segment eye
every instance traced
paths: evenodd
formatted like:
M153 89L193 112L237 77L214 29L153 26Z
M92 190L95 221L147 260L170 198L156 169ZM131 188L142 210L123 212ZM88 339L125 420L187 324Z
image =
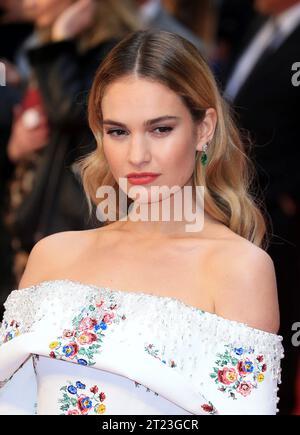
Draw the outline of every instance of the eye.
M119 137L124 136L125 130L119 129L111 129L106 132L107 134L112 136L115 137ZM154 132L159 129L159 133L160 135L168 132L173 130L173 128L172 127L162 126L160 127L158 127L152 130Z
M109 135L116 137L123 136L123 134L114 134L112 133L118 132L118 133L122 132L121 133L125 132L124 130L120 129L110 129L112 130L108 130L107 133Z
M168 131L172 131L173 129L172 127L162 126L163 127L158 127L152 131L159 130L164 130L159 132L161 133L167 133Z

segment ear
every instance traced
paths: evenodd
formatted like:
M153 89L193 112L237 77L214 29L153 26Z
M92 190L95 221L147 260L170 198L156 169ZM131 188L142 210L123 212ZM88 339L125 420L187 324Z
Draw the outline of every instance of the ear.
M197 129L197 143L196 150L198 151L202 151L203 145L206 143L210 142L214 135L215 130L217 121L217 113L215 109L213 108L208 108L205 115L204 119L198 124Z

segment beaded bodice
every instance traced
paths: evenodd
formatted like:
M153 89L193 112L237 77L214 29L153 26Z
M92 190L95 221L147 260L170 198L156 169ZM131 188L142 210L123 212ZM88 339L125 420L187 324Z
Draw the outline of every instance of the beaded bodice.
M0 351L6 347L8 352L22 343L28 354L45 356L52 359L75 363L81 366L103 369L124 376L148 387L192 413L251 413L251 406L254 413L276 413L278 384L280 380L280 361L283 356L282 336L253 328L243 323L227 319L186 304L178 299L141 292L132 292L91 285L69 280L50 280L24 289L12 291L5 304L6 309L0 331ZM172 379L183 387L191 399L191 405L183 404L180 398L175 399L168 391L168 378L171 387ZM4 385L20 365L20 355L17 363L8 357L4 368L0 367L1 380ZM161 380L162 375L167 380L163 386ZM194 408L195 399L198 403Z

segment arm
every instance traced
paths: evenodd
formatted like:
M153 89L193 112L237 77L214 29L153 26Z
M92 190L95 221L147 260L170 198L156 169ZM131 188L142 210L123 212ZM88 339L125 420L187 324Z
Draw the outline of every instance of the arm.
M20 289L35 285L43 281L54 279L57 277L63 277L64 272L69 261L72 261L72 251L74 256L79 251L80 241L76 237L76 233L80 234L80 231L64 231L47 236L38 241L31 250L26 266L18 287Z
M278 333L280 320L276 278L275 268L272 260L268 253L247 241L235 244L217 255L215 259L213 270L214 274L212 287L215 306L215 313L223 317L245 323L252 327L276 334Z
M242 243L242 246L235 246L218 254L218 262L214 264L214 296L216 313L219 317L216 332L219 336L218 345L211 350L206 375L207 390L206 394L214 404L220 414L276 414L278 401L277 394L278 388L277 384L281 382L280 375L280 360L283 356L282 337L276 335L279 328L279 313L274 265L268 254L259 248ZM229 322L224 319L238 322Z

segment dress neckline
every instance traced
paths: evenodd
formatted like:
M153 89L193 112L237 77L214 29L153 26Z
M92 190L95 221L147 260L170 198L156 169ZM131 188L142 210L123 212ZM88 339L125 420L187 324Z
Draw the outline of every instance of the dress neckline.
M97 290L103 290L108 292L112 294L127 295L132 295L136 297L150 297L156 299L156 300L173 301L177 303L181 306L188 308L194 311L220 321L224 321L230 324L237 325L235 326L245 327L253 331L254 333L272 337L282 342L283 338L281 335L250 326L246 323L234 320L228 319L217 314L206 311L195 306L190 304L185 303L184 301L176 297L153 294L153 293L142 291L133 291L125 290L104 286L100 286L95 284L85 283L79 280L64 278L66 279L58 279L44 280L30 286L13 290L17 292L20 292L42 286L43 285L59 283L68 283L76 286L80 286Z

